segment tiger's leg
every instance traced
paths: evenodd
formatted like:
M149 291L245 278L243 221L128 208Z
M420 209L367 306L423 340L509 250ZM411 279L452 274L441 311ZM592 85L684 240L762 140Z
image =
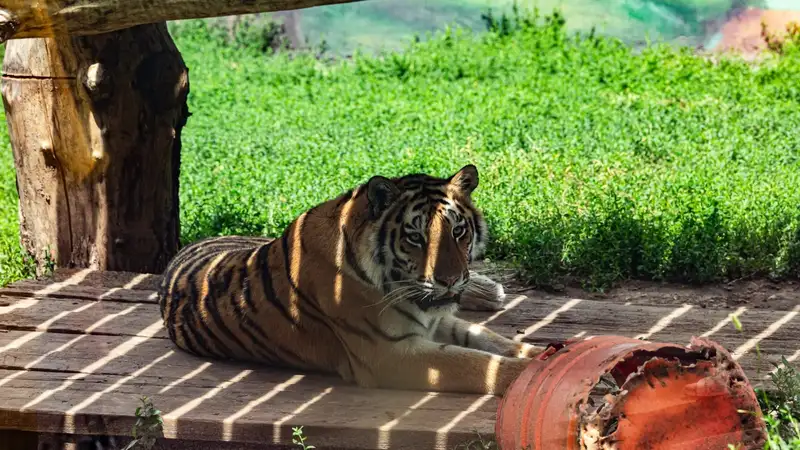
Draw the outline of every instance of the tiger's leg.
M503 356L519 358L532 358L542 353L546 348L514 341L498 334L486 327L452 316L443 317L434 333L434 339L438 342L484 351Z
M486 311L492 311L501 310L506 296L502 285L492 280L486 276L470 271L470 277L464 291L461 295L460 307L465 310Z
M357 381L361 386L400 389L425 390L431 391L502 395L510 384L523 372L532 360L526 359L505 357L478 350L451 345L445 345L419 337L415 337L374 349L382 357L374 359L368 374L364 373L356 374Z

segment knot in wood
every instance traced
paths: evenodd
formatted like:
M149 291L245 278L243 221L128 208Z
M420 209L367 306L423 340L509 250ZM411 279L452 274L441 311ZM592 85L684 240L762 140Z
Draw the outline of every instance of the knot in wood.
M92 99L96 101L109 98L111 96L113 88L108 72L102 63L97 62L88 66L84 72L82 77L83 85L89 93Z
M10 12L5 10L0 9L0 43L4 42L12 38L16 32L19 25L17 18Z
M40 143L40 150L43 157L43 161L46 167L50 169L57 169L59 164L56 156L55 151L51 142L44 141Z

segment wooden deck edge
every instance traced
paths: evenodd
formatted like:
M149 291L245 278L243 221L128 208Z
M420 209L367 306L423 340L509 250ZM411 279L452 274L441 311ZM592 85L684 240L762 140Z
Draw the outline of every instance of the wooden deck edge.
M29 450L45 448L49 450L74 450L76 444L83 435L73 435L61 433L51 433L6 429L0 428L0 442L4 443L0 447L4 450ZM152 450L297 450L297 445L282 445L228 442L212 442L187 439L173 439L159 438ZM111 435L120 450L132 441L132 436L116 435ZM344 449L329 449L333 450L346 450Z
M21 371L38 356L36 344L47 358L34 364L44 372L65 374L48 389L35 379L28 384L8 385L8 399L17 397L20 410L0 404L0 450L6 441L3 433L20 433L20 439L33 439L29 436L72 438L84 434L110 434L128 440L135 420L134 412L139 391L116 392L116 383L135 370L144 370L143 375L136 375L140 382L147 377L159 378L159 386L193 373L179 388L188 390L181 402L204 414L193 416L184 412L164 420L164 436L155 449L298 449L290 444L293 426L303 426L310 445L329 450L413 449L452 450L478 438L472 423L450 427L445 416L433 407L415 412L416 422L395 421L397 410L390 417L391 397L362 401L362 405L372 404L364 423L354 423L347 409L359 404L348 391L346 400L333 400L317 414L298 417L296 413L278 415L274 420L257 422L253 416L238 416L225 409L235 403L233 393L247 393L247 400L263 395L265 384L245 381L217 396L218 381L229 379L237 371L195 372L204 362L188 359L165 341L164 331L153 331L159 315L152 288L158 275L74 270L57 273L53 280L21 281L0 290L0 332L6 330L0 341L8 346L6 357L16 362L3 370ZM489 327L508 336L523 334L530 342L543 343L586 333L640 333L659 342L688 343L687 330L707 331L715 339L720 338L732 349L740 349L742 366L763 369L757 345L774 361L777 351L795 351L800 322L800 304L791 311L751 309L740 318L745 331L735 331L730 317L734 309L702 308L697 305L626 305L589 299L535 298L523 296L502 312L463 312L461 316L476 322L486 321ZM96 376L108 378L103 385L115 388L93 409L75 413L59 410L63 397L29 410L24 405L41 390L59 392L61 381L78 372L85 384ZM481 406L480 437L491 439L497 402L493 399ZM76 404L84 401L98 390L79 386L77 381L68 384ZM207 392L215 392L207 398L209 404L220 399L216 409L194 406L195 398ZM460 405L467 397L459 397L448 411L457 418L469 407ZM153 363L175 353L168 371ZM295 406L289 401L276 401L270 412ZM298 386L292 385L306 395L297 405L305 404L314 398ZM753 385L766 381L751 375L747 373ZM35 333L45 333L49 339L34 340ZM116 351L130 341L137 344L129 349ZM80 348L70 340L81 333ZM116 355L98 367L95 363L111 355ZM60 342L66 347L55 351ZM168 397L176 400L175 390ZM176 410L164 407L164 413ZM108 336L119 339L99 339Z

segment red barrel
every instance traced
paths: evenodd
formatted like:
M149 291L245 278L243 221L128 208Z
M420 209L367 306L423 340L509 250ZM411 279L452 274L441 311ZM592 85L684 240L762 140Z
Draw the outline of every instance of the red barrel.
M727 449L728 444L740 444L742 449L763 448L766 437L766 430L755 394L743 371L726 350L710 340L694 338L688 347L667 343L655 343L619 336L599 336L566 345L543 361L535 360L508 389L498 407L495 434L500 450L570 450L602 448L603 443L615 442L617 450L670 449ZM610 375L619 390L591 403L589 398L593 388L604 374Z

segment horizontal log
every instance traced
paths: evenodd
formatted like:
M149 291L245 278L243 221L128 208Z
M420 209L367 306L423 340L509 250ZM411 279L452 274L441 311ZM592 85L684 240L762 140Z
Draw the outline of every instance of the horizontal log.
M58 34L68 33L75 36L100 34L140 25L174 20L203 18L265 12L294 10L333 4L349 3L363 0L159 0L140 1L120 0L75 0L67 2L53 1L33 2L29 0L0 0L0 43L10 39L37 37L52 37Z

